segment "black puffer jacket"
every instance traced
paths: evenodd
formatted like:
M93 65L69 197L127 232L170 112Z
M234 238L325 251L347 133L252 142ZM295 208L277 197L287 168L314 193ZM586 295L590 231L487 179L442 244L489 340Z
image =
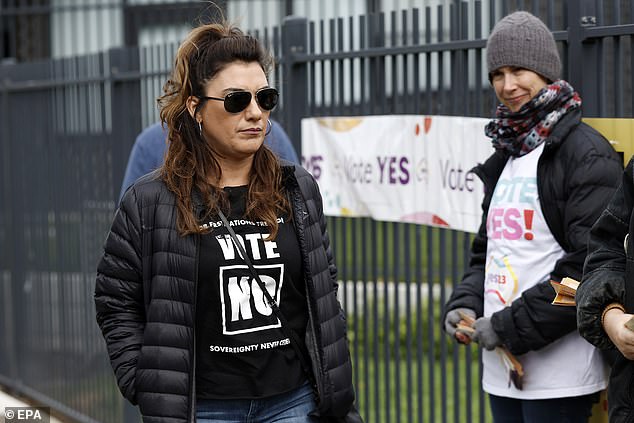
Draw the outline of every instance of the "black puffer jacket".
M548 227L565 252L550 273L550 278L557 281L567 276L580 281L587 250L587 242L589 230L613 194L622 170L622 162L618 155L602 135L581 121L581 111L577 109L567 114L558 122L551 135L545 142L544 150L538 161L537 174L538 197ZM576 328L576 310L571 307L552 307L554 292L547 279L523 292L510 306L493 314L491 320L494 329L512 353L520 354L539 349L572 331ZM454 290L445 307L445 314L452 309L463 307L473 309L478 317L483 315L483 295L487 246L486 224L489 205L498 179L507 161L508 156L495 153L486 162L473 169L485 184L482 223L472 245L469 268L462 281Z
M194 310L197 278L199 235L182 237L177 233L175 198L155 173L141 179L124 196L105 244L105 252L98 266L95 296L98 323L102 331L120 390L129 401L138 405L145 422L195 422L194 373ZM354 399L350 358L345 330L344 316L336 296L336 274L322 210L321 198L316 182L303 168L284 163L284 183L289 193L306 275L309 320L305 339L318 385L319 410L322 415L344 416L352 406Z
M629 162L623 175L621 184L611 201L591 230L589 244L589 253L585 264L583 280L576 293L578 327L581 335L592 344L604 350L615 352L615 361L612 368L608 388L609 422L634 422L634 363L620 354L602 327L601 316L606 306L614 302L624 305L628 313L634 313L634 236L634 156Z

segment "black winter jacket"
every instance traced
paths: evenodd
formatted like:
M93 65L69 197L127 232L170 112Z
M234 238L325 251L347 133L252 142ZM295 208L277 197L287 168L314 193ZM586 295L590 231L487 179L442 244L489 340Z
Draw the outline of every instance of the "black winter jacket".
M603 136L581 121L581 111L577 109L568 113L558 122L550 136L545 142L544 150L538 161L537 180L539 201L549 229L565 252L550 273L550 279L560 281L564 276L580 280L587 249L588 232L613 194L622 170L622 162L618 155ZM521 354L541 348L576 329L576 310L571 307L552 307L554 292L548 279L526 290L507 307L491 315L492 326L507 348L514 354ZM474 310L479 318L483 313L483 293L487 247L486 221L488 208L498 179L509 157L496 152L483 164L478 165L473 171L484 181L485 194L482 206L483 214L480 228L472 243L469 268L460 284L456 286L446 305L444 314L453 309L464 307Z
M129 401L139 405L144 422L195 422L194 370L195 356L194 324L199 245L199 235L182 237L177 233L175 198L155 172L143 178L127 191L116 214L104 248L105 252L98 266L95 294L97 321L102 331L120 390ZM323 415L345 416L354 401L350 358L346 335L345 319L336 295L336 271L329 243L319 190L313 177L302 168L285 162L283 167L284 183L289 194L304 267L309 316L305 339L317 384L319 412Z
M578 326L580 334L591 343L601 349L615 352L615 361L611 370L608 388L609 422L634 422L634 363L620 354L602 327L601 315L607 305L614 302L624 305L628 313L634 313L634 226L634 156L629 162L623 174L621 184L609 204L591 230L589 242L589 252L584 268L584 276L576 294Z

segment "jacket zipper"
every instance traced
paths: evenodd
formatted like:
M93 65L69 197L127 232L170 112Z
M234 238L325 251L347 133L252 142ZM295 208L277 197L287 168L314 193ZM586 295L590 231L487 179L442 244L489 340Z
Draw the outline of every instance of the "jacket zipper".
M194 293L193 310L193 323L192 330L193 334L192 351L191 353L192 357L192 365L190 373L190 395L189 408L190 408L188 420L193 423L196 423L196 416L195 407L196 403L195 398L196 393L195 390L195 379L196 357L196 314L197 296L198 274L198 269L200 249L200 234L196 234L195 243L196 252L195 257Z

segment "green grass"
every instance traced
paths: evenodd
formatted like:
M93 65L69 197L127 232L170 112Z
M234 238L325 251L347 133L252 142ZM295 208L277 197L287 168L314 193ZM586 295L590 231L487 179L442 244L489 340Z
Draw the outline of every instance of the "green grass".
M355 318L351 299L346 299L349 318L348 324L359 408L366 422L468 422L491 422L488 405L480 387L478 353L476 347L459 347L440 330L440 298L430 302L426 300L427 282L448 284L457 283L468 260L468 251L472 238L471 234L411 224L375 222L366 218L329 218L328 227L340 279L346 281L393 281L398 283L421 284L423 294L410 311L409 319L405 313L395 314L394 298L376 298L369 291L365 307L358 306L357 313L366 313ZM479 419L482 404L484 409L484 420Z
M440 302L423 300L418 313L396 316L392 313L385 313L384 303L377 301L368 301L367 314L356 316L348 313L348 329L359 408L366 422L433 422L437 421L458 422L491 422L487 402L481 390L477 347L473 346L459 346L440 331ZM484 404L484 420L480 419L480 404Z
M366 423L459 422L491 422L488 400L482 391L477 348L459 346L441 331L440 318L441 301L447 300L442 293L430 303L424 298L430 284L437 287L448 287L459 282L468 263L472 234L411 224L375 222L368 218L331 218L327 222L336 264L339 270L338 279L345 281L339 288L345 290L346 281L391 281L397 284L420 284L423 293L413 305L407 318L401 305L401 313L397 316L394 297L381 298L382 290L374 297L372 288L366 292L368 296L365 303L358 301L355 309L353 298L345 298L348 315L348 334L350 341L358 403ZM590 421L594 423L607 423L607 416L595 407L595 414Z
M345 280L382 280L405 281L423 280L437 283L459 278L468 261L469 249L473 235L468 233L413 224L376 222L368 218L331 218L327 222L336 264L339 269L339 278Z
M473 360L469 367L466 360L457 361L457 369L452 359L443 364L439 361L435 361L430 368L429 363L419 361L411 362L391 360L361 361L355 362L355 371L361 376L356 386L359 409L366 422L434 422L438 421L459 422L472 422L479 421L481 390L477 359ZM486 400L484 406L485 418L484 422L492 421ZM457 372L459 376L456 381L453 375ZM444 381L441 377L442 373L447 377ZM470 380L465 376L470 371ZM433 373L434 379L430 379Z

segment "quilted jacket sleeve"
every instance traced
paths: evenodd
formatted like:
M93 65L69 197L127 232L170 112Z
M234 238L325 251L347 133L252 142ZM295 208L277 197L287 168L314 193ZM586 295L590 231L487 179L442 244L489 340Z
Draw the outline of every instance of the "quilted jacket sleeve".
M328 263L328 269L335 293L338 291L337 273L338 273L335 263L332 250L330 245L330 241L326 226L326 220L323 211L322 199L317 183L313 180L315 192L316 191L315 199L318 206L317 210L319 217L319 221L322 237L322 243L326 251ZM344 316L343 310L340 308L341 315Z
M350 411L355 398L352 382L352 369L346 333L345 317L336 295L337 286L337 272L324 217L322 198L316 181L307 171L299 166L294 166L296 178L310 218L305 220L311 224L304 226L300 236L305 236L308 256L308 267L312 281L312 300L315 319L318 345L312 351L313 367L319 388L319 411L321 415L344 417ZM311 352L310 337L308 336L307 346Z
M624 244L625 238L628 233L634 201L633 171L634 163L633 157L626 167L621 184L613 198L591 230L588 247L589 253L584 268L584 275L576 295L577 305L577 321L580 334L591 343L600 348L605 349L614 348L613 344L603 329L601 322L601 315L603 310L609 303L616 302L625 305L625 285L627 256Z
M352 365L349 350L347 331L347 323L345 313L336 296L339 286L337 280L337 271L324 216L322 198L316 181L312 179L315 195L323 246L325 250L328 264L328 270L334 293L334 301L338 310L338 316L341 322L342 334L338 336L329 352L324 351L324 355L332 355L331 362L336 364L329 372L333 387L332 411L335 416L344 416L351 412L355 398L355 393L352 384ZM331 322L325 322L322 326L322 336L328 337L338 333L337 325ZM323 335L326 331L329 335ZM327 326L329 330L324 331Z
M126 399L135 404L135 391L134 384L137 361L141 347L145 321L142 284L141 253L142 249L140 216L135 197L135 190L131 189L126 193L115 215L113 223L104 245L104 253L98 265L94 300L95 300L97 322L105 340L111 364L114 370L119 388Z

